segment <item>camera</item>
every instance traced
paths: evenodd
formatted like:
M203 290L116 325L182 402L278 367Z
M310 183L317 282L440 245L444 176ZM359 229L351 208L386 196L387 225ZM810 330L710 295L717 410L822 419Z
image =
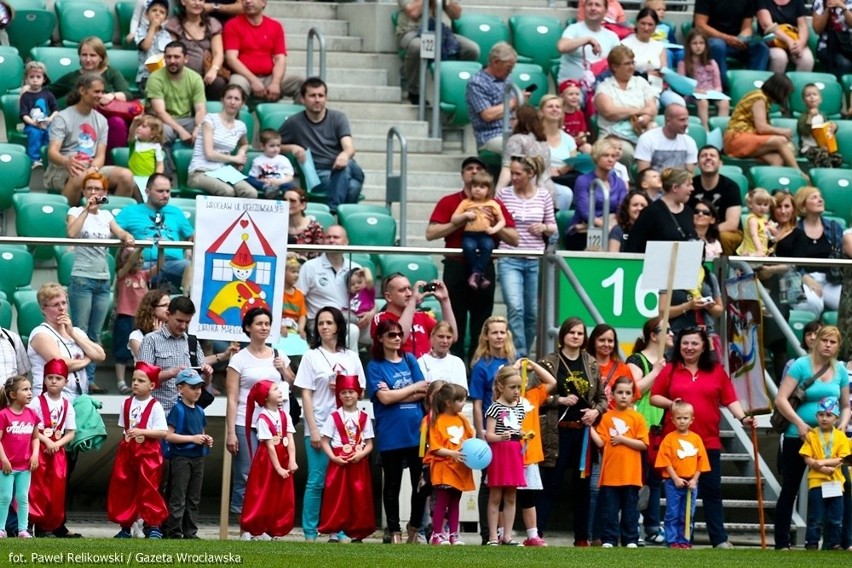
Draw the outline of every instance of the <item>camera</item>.
M437 283L432 282L427 284L422 287L422 291L425 293L430 292L434 292L436 291L438 286Z
M95 202L100 205L106 204L109 201L107 196L101 196L99 197L95 197Z

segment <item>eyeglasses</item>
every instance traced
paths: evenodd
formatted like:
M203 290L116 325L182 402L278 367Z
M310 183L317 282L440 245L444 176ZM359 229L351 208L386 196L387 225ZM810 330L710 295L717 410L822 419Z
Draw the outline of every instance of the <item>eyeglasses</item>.
M655 332L653 333L659 334L663 331L661 327L656 327L653 331ZM672 334L673 332L672 327L671 329L670 327L666 329L666 333L668 334Z
M694 209L694 215L698 216L702 216L711 217L713 216L711 212L708 210L700 210L696 209L695 211Z
M388 332L384 334L384 337L392 339L402 338L404 334L401 332Z
M105 189L100 185L96 186L94 186L84 187L83 190L86 191L105 191Z

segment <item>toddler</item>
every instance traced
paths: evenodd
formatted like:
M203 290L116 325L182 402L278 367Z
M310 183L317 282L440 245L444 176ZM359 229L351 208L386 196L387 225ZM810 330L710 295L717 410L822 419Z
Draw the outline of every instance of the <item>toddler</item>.
M292 165L288 159L281 154L281 136L275 129L263 129L259 134L259 139L264 153L253 159L247 181L268 199L279 199L287 189L296 187L293 182L295 173Z
M139 63L136 81L140 91L144 92L150 72L145 64L147 59L156 55L164 54L166 45L172 41L171 35L165 28L165 24L168 18L169 7L168 0L149 0L145 12L146 18L142 19L135 31L134 40L138 51Z
M587 154L591 152L591 145L588 140L590 135L586 121L585 115L581 107L582 97L581 87L579 82L569 79L559 85L561 97L562 97L564 113L564 121L563 130L574 138L578 151Z
M24 133L27 138L27 154L32 161L32 168L42 167L41 154L41 147L49 144L49 125L59 111L56 99L52 93L43 89L44 85L49 82L44 63L36 61L31 61L26 64L24 75L25 84L19 102L19 111L20 117L24 123Z
M117 386L120 394L128 396L131 392L125 381L126 366L133 364L134 357L128 346L130 335L135 326L134 317L148 291L148 283L157 270L156 262L150 269L143 269L143 263L141 259L142 248L126 247L121 250L116 274L115 289L115 306L116 314L113 330L113 345Z
M801 114L798 119L797 127L800 143L800 153L804 156L816 167L828 167L837 168L842 166L843 156L837 152L836 145L827 147L817 142L812 128L825 125L826 121L819 108L822 102L821 90L811 82L803 87L802 95L807 111ZM832 137L836 135L837 125L833 122L828 122L828 131Z
M768 212L773 197L763 188L755 188L748 191L746 199L749 212L746 218L745 228L742 242L736 251L739 256L766 256L770 254L769 243L775 229L775 224L768 219Z
M357 323L365 314L369 314L374 310L376 293L373 276L370 270L362 267L350 271L348 275L349 283L349 295L350 301L348 313L350 323ZM359 343L364 344L370 344L370 326L366 326L361 331L359 339Z
M495 244L493 236L505 227L506 223L499 204L494 200L495 192L493 178L486 172L479 172L473 178L471 184L471 197L463 200L458 206L451 219L453 225L465 225L462 240L462 247L467 265L472 270L467 282L472 289L487 289L492 283L483 275L490 261ZM488 210L492 215L485 215Z
M644 191L649 199L650 203L662 197L663 189L660 173L652 168L647 168L638 172L636 176L636 184L640 190Z
M695 92L702 93L709 91L722 91L722 82L718 64L711 58L706 35L699 28L694 28L686 35L684 49L683 60L677 64L677 73L696 80ZM699 99L694 101L696 105L698 114L704 128L709 131L709 101L705 99ZM725 117L729 115L730 105L728 100L715 100L717 116Z
M162 145L164 141L164 130L162 121L157 117L145 114L135 116L129 129L128 144L130 151L128 166L134 176L141 176L148 177L155 173L164 173L164 151Z

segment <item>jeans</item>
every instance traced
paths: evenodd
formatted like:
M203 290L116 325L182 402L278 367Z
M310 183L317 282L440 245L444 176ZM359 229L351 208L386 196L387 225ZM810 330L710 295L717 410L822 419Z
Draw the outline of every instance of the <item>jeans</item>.
M235 431L238 442L238 451L233 460L232 472L232 490L230 506L230 512L238 515L241 514L243 504L246 485L251 466L253 455L249 453L246 437L246 433L245 426L235 425ZM252 442L252 447L256 453L258 446L258 442L255 430L251 430Z
M604 515L602 502L599 498L600 494L599 479L600 481L600 462L597 461L592 464L589 480L590 485L589 496L589 525L588 529L591 540L596 540L601 539L604 533L603 524ZM598 453L599 454L598 450L592 449L593 454ZM601 460L600 455L597 460Z
M410 524L418 529L423 516L427 496L417 491L422 469L422 462L418 454L419 447L404 448L382 451L381 455L382 467L384 475L383 494L383 501L389 533L401 532L399 506L399 501L404 464L408 467L412 491L410 504L411 508ZM438 526L432 530L441 530Z
M10 506L13 499L17 502L17 518L18 524L17 528L18 532L27 530L29 509L28 495L30 486L31 473L28 469L23 471L13 471L9 474L0 474L0 527L5 527Z
M646 476L646 484L649 488L649 495L647 507L643 512L643 522L646 536L651 536L660 531L660 501L662 485L662 479L658 470L649 467Z
M726 75L728 56L734 57L744 62L748 61L747 68L753 70L766 70L768 65L769 55L769 49L765 43L756 43L750 44L746 50L740 51L727 45L723 40L716 38L709 38L708 40L711 58L716 61L720 72L723 88L726 92L729 88Z
M711 469L700 476L698 483L698 495L702 500L705 520L711 543L714 547L729 540L724 525L724 512L721 493L721 450L707 450L709 464Z
M621 546L637 543L639 538L638 526L639 514L637 506L639 488L635 486L601 486L599 492L599 507L602 519L602 542L618 545L620 535Z
M72 276L68 290L69 306L72 322L86 332L89 339L100 345L100 335L110 309L110 281L82 277ZM87 377L89 386L95 384L95 363L90 363L86 368Z
M495 246L492 236L484 232L472 232L464 231L462 239L462 249L467 263L470 268L472 274L483 274L487 266L491 261L491 254Z
M774 534L775 548L780 549L788 548L790 544L790 529L795 502L798 495L802 477L806 469L806 465L799 452L803 442L797 437L789 437L785 435L782 443L780 464L779 468L782 474L781 489L776 506Z
M316 169L321 182L321 186L327 194L329 207L332 213L336 212L337 206L342 203L357 203L365 178L363 171L354 159L350 159L347 166L341 169Z
M493 313L495 287L491 286L485 289L473 290L467 283L470 271L466 263L460 259L444 258L444 265L443 280L447 289L457 327L458 339L451 347L451 352L460 358L470 360L477 345L477 340L486 319ZM494 262L488 264L484 273L485 277L491 281L495 282ZM469 329L469 345L465 354L465 339Z
M543 534L545 530L554 504L559 496L559 491L563 484L566 469L571 468L572 474L570 479L571 495L573 502L573 529L575 542L589 539L589 501L590 481L588 477L582 479L579 467L584 434L584 429L559 429L559 452L556 467L540 467L542 477L543 491L539 492L536 505L539 530Z
M27 139L27 143L26 152L28 156L33 162L37 161L41 161L41 147L49 144L49 133L48 129L42 129L32 125L25 125L23 131Z
M302 523L305 540L315 540L318 535L318 526L326 472L329 460L322 448L316 450L311 446L310 437L306 431L305 440L305 446L307 458L307 481L304 494L303 505Z
M685 525L686 497L688 489L676 487L672 479L664 479L664 486L666 501L665 519L664 523L666 543L670 546L674 544L691 544L691 539L685 538ZM690 520L690 535L694 534L696 497L697 491L692 489Z
M822 487L808 489L808 506L807 525L805 542L807 547L818 547L823 525L826 527L825 537L823 541L823 550L831 550L840 546L841 529L843 517L843 497L822 498Z
M499 258L498 264L499 278L505 303L507 307L507 317L518 357L527 357L536 336L538 317L538 285L539 263L537 258Z
M204 470L204 457L191 458L179 456L175 456L170 461L170 480L169 517L166 523L166 534L171 537L178 537L189 538L197 535L198 529L197 524Z

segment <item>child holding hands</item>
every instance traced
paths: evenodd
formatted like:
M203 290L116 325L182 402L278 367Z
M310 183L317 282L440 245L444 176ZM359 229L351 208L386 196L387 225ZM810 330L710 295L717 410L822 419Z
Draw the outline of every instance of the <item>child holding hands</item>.
M675 430L666 435L660 446L654 467L661 471L664 482L666 505L664 523L665 537L669 548L688 549L692 547L691 539L686 537L686 507L689 505L690 535L694 534L694 516L698 482L701 473L710 471L709 459L701 437L689 430L694 420L694 411L692 405L677 399L672 405L670 411ZM687 503L687 493L690 497Z
M598 506L602 516L602 548L612 548L618 545L619 537L622 545L628 548L638 548L639 528L638 493L643 484L642 475L642 453L648 447L648 428L643 416L632 408L635 385L632 376L622 376L615 379L612 389L614 408L604 414L596 428L590 430L591 439L602 451L603 456L600 471L600 490L598 498Z
M29 496L30 506L29 514L30 520L40 531L47 532L53 531L61 526L65 518L67 463L65 446L73 440L76 427L74 407L62 392L68 380L68 367L63 359L54 359L47 362L44 367L44 386L42 394L30 403L29 407L34 410L40 421L38 436L40 443L39 466L32 474Z
M28 514L29 504L28 495L30 487L31 474L39 466L39 449L40 445L37 426L40 422L35 412L26 406L32 401L32 388L29 378L22 376L14 376L7 379L0 393L0 467L3 471L0 475L0 539L6 538L5 524L13 497L17 504L18 526L18 538L33 538L28 531Z
M321 430L323 450L329 459L325 480L318 532L333 535L343 532L354 541L360 542L376 530L373 502L369 455L372 451L374 434L371 422L366 412L359 410L357 404L363 392L357 376L338 375L334 389L341 404L325 422Z
M261 407L255 425L258 443L264 445L264 450L259 449L254 455L246 486L240 525L241 532L248 532L253 540L266 540L264 534L278 541L292 530L294 523L295 501L292 475L298 469L293 434L295 430L287 415L281 408L284 398L277 384L270 380L261 380L252 387L248 394L245 427L249 453L252 452L251 432L255 407Z
M843 432L835 427L840 413L838 399L834 397L825 397L818 402L817 418L818 426L810 430L799 452L808 467L808 513L805 543L806 549L816 550L818 548L823 525L827 526L823 541L823 550L841 550L841 532L844 511L843 496L844 475L841 468L844 458L851 454L850 441Z

